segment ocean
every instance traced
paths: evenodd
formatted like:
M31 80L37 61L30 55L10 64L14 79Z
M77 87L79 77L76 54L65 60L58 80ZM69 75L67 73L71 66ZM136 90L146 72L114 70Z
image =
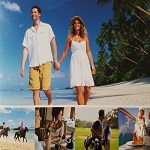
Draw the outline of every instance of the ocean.
M0 105L33 105L32 91L26 90L19 89L15 90L0 90ZM53 89L52 92L52 100L53 104L58 105L67 105L69 102L76 101L76 94L74 89ZM43 91L40 92L41 98L41 104L47 104L47 98L43 92Z
M29 129L28 133L27 131L26 134L27 141L34 141L35 139L35 130L33 129ZM10 131L8 133L8 137L10 140L14 140L14 137L15 133L19 131L20 130L16 130L10 129ZM21 143L23 140L23 138L20 138ZM6 139L5 135L4 138ZM3 138L3 136L0 137ZM24 142L26 142L25 140ZM18 141L18 140L17 139L17 141Z

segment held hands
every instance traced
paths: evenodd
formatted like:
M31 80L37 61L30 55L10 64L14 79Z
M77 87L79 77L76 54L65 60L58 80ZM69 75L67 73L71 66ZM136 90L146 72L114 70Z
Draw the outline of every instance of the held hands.
M55 70L59 70L60 68L60 63L58 62L54 62L54 68Z

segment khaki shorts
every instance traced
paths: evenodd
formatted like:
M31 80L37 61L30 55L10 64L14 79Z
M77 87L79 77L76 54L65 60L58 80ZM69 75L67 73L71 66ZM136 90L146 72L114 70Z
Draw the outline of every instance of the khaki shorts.
M51 79L51 78L52 62L47 62L49 63L46 63L36 67L30 67L29 78L29 85L28 89L31 90L46 90L50 89Z

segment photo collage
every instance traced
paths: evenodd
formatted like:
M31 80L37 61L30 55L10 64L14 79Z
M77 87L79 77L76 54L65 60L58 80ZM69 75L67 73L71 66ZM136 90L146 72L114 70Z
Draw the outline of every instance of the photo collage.
M0 79L0 150L104 150L150 150L150 60L150 0L144 0L131 1L124 0L119 1L115 0L65 0L61 1L57 0L34 0L30 1L22 0L0 0Z

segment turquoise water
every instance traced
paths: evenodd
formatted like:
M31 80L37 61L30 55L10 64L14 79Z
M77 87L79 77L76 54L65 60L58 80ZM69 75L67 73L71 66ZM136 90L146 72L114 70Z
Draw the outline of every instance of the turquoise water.
M32 91L26 90L21 90L17 89L19 90L13 90L5 91L7 90L0 91L0 105L33 105ZM56 90L52 90L52 99L55 104L60 104L58 105L62 104L60 103L61 101L63 105L64 104L69 101L71 102L72 101L76 101L76 94L74 89L68 89L60 90L54 89ZM41 100L46 101L47 103L47 98L43 92L41 90Z

